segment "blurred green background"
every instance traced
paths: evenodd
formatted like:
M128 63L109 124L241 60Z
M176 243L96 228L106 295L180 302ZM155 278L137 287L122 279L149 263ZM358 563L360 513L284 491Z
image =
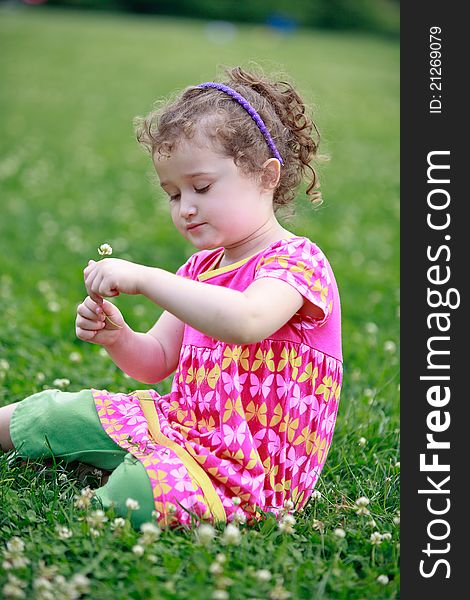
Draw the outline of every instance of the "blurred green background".
M398 343L399 211L399 47L396 40L375 35L298 28L295 32L282 32L266 25L234 24L228 28L212 21L157 16L86 12L14 5L0 10L0 116L0 184L1 188L0 259L1 356L11 367L3 369L0 402L16 400L59 377L68 377L74 387L136 387L99 355L97 347L77 341L74 332L75 307L84 297L82 270L101 242L111 243L116 256L174 271L194 250L174 231L148 157L134 139L132 117L147 113L155 101L187 85L214 78L220 65L249 67L252 60L269 71L286 70L313 109L322 136L321 151L330 157L319 167L324 203L317 211L299 194L296 219L286 225L297 234L310 236L325 251L335 271L342 296L345 368L344 412L338 427L358 408L349 400L362 395L363 388L375 389L396 375L398 358L383 351L385 342ZM160 311L144 298L120 298L116 301L132 326L143 331L152 325ZM381 398L387 419L398 420L397 386L391 394ZM72 352L80 353L79 364L68 359Z

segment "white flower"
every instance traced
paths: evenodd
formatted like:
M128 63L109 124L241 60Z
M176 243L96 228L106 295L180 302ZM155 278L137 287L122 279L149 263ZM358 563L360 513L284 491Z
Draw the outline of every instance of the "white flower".
M377 582L381 584L382 585L386 585L389 583L389 579L387 575L379 575L377 578Z
M396 462L394 466L395 466L396 469L400 469L400 462Z
M375 335L378 331L378 326L373 322L367 322L365 326L366 332L371 335Z
M127 498L126 503L126 507L130 510L139 510L140 508L139 502L131 498Z
M336 528L333 532L335 536L341 539L345 538L346 536L346 532L341 528Z
M238 510L233 514L233 522L235 523L242 524L246 523L246 517L245 513L240 509L236 509Z
M17 536L14 536L8 540L6 544L8 550L12 553L21 553L25 550L25 545L22 539Z
M284 509L286 509L288 511L292 511L294 508L294 504L291 499L290 501L289 499L284 501Z
M0 359L0 371L1 371L5 372L9 370L10 366L9 362L5 359Z
M393 518L393 521L395 525L399 525L400 523L400 516L399 514Z
M392 534L388 532L385 532L382 536L383 540L390 541L392 537Z
M374 519L370 519L372 520L368 521L367 525L371 527L372 528L376 528L377 525L375 520Z
M324 530L324 524L322 521L315 519L313 519L312 524L313 529L317 530L321 532Z
M90 581L84 574L78 573L73 575L69 583L81 594L87 593L89 590Z
M395 342L389 340L384 343L384 351L392 354L396 352L396 346Z
M356 513L359 515L369 515L370 511L366 508L370 501L367 497L362 496L355 501L356 509Z
M364 447L367 443L367 442L366 438L362 437L360 438L359 438L358 442L359 446Z
M167 503L166 506L166 508L169 514L172 515L176 513L177 509L177 507L172 503Z
M62 539L68 539L73 536L72 532L67 527L58 525L57 527L56 525L56 530L59 538Z
M201 524L196 531L196 536L197 540L200 544L205 545L209 544L214 538L216 533L214 528L209 524Z
M223 564L226 562L226 555L222 553L218 553L215 558L215 559L218 563Z
M209 570L211 574L217 576L222 574L223 573L223 569L222 565L218 562L214 562L209 566Z
M151 514L152 518L155 518L153 519L158 520L160 516L160 512L156 510L153 510Z
M261 569L256 572L255 575L258 580L262 582L266 582L271 580L272 576L271 572L269 570L265 569Z
M116 517L112 522L110 526L112 530L116 530L124 527L126 523L125 519L124 519L121 517Z
M229 595L227 591L222 589L218 589L213 591L212 598L214 600L227 600L229 599Z
M311 495L311 497L313 500L317 500L321 499L322 495L321 494L318 490L314 490Z
M108 256L112 254L112 248L108 243L104 243L100 245L98 249L98 253L102 256Z
M140 530L141 528L142 535L139 540L142 545L147 545L151 544L158 539L161 533L160 528L153 523L149 522L146 522L141 525Z
M239 497L236 497L232 498L233 505L235 506L239 506L241 503L241 499Z
M102 527L104 523L108 520L103 510L99 509L94 511L89 515L87 515L86 519L89 525L94 528L98 528Z
M241 540L241 535L239 530L236 526L232 524L228 524L225 529L223 535L223 542L226 544L238 545Z
M279 523L279 529L284 532L287 533L293 533L294 531L294 526L296 522L296 520L294 516L289 514L285 514L281 519Z
M52 382L53 386L60 388L64 388L70 385L70 380L66 378L57 378Z
M69 356L69 360L74 363L76 363L81 362L82 358L81 354L79 352L73 351L75 352L71 352Z
M132 547L132 551L136 556L140 557L144 554L145 550L143 546L139 544L137 544Z
M382 535L380 532L376 531L377 532L373 532L370 537L370 542L374 545L380 545L382 541L383 536Z

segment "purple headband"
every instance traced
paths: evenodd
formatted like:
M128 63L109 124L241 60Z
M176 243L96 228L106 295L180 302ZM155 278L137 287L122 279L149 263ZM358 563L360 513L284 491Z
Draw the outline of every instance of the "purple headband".
M242 106L254 121L263 135L275 158L277 158L282 165L284 163L270 134L264 122L258 113L243 96L231 88L223 84L214 82L207 82L196 86L199 88L213 88L224 92L230 96Z

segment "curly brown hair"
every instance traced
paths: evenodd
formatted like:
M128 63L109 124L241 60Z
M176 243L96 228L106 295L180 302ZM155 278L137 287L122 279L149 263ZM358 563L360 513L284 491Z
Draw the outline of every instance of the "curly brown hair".
M264 137L256 124L247 114L246 110L224 92L213 88L201 88L189 86L173 100L152 111L146 117L135 117L134 122L137 139L154 157L155 153L167 156L181 138L190 139L197 133L210 140L224 156L233 158L236 165L246 174L259 175L262 171L262 166L272 155ZM311 163L317 155L320 136L317 126L307 113L307 106L292 85L286 81L271 81L262 73L249 72L239 67L225 69L227 78L220 82L230 87L246 98L262 118L283 159L280 179L273 196L274 210L287 206L294 200L298 188L304 177L308 182L306 193L314 206L322 202L317 174Z

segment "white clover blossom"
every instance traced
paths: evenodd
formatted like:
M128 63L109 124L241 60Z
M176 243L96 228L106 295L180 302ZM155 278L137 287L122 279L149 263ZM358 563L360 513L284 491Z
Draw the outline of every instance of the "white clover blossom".
M27 582L22 580L9 572L7 582L3 587L2 590L4 598L8 599L12 598L17 598L19 599L26 598L25 591L24 593L23 588L27 586Z
M395 342L394 342L391 340L387 340L384 344L384 351L391 354L395 353L397 348Z
M209 572L213 575L217 576L222 574L223 573L223 569L222 565L218 562L217 561L212 563L211 564L209 567Z
M60 388L64 388L70 385L70 380L66 378L57 378L52 381L53 386Z
M73 534L72 531L65 526L62 526L58 525L57 527L56 525L56 530L57 534L60 539L67 539L71 538Z
M223 589L217 589L213 591L212 595L212 599L215 600L227 600L229 599L229 595L227 591Z
M226 562L226 555L222 553L218 553L215 558L215 559L218 563L223 564Z
M383 540L390 541L392 538L392 534L390 532L386 532L382 534L382 536Z
M168 512L170 515L174 515L177 511L177 507L172 503L167 503L166 506L166 508Z
M139 539L139 543L145 546L151 544L157 540L161 534L161 530L158 526L150 522L146 522L141 525L140 530L141 528L142 535Z
M245 524L246 522L246 516L244 512L240 509L237 509L233 515L232 519L234 523L239 524Z
M74 506L80 509L85 509L89 507L91 503L91 500L95 494L94 490L91 490L89 486L81 490L80 495L75 495L75 499Z
M377 531L376 531L372 533L370 537L370 542L374 545L380 545L382 542L383 537L381 533Z
M293 510L295 506L292 500L288 499L284 501L284 509L288 511L292 511Z
M343 539L346 537L346 533L344 529L340 528L336 528L333 532L335 536L341 539Z
M201 524L196 531L196 538L198 542L203 545L209 544L214 538L216 534L215 530L213 526L209 524Z
M140 545L142 544L137 544L132 547L132 551L136 556L140 557L144 554L145 550L144 546Z
M313 519L312 523L312 527L314 530L318 530L319 532L323 532L324 528L324 524L322 521L315 519Z
M107 243L104 243L100 245L98 249L98 253L102 256L109 256L112 254L113 250L111 246Z
M314 490L311 495L311 498L316 501L316 500L320 500L322 496L319 490Z
M364 447L367 443L367 439L364 437L360 437L358 441L358 445L361 447Z
M87 523L92 527L96 529L102 527L104 523L108 521L108 517L106 516L104 511L100 509L94 511L86 517Z
M296 520L294 516L289 514L285 514L281 519L278 525L280 530L284 532L289 534L294 532L294 526L296 522Z
M259 569L255 574L256 578L260 581L263 582L267 582L271 580L272 576L271 572L269 570L265 569Z
M23 552L25 548L25 544L23 540L17 536L14 536L11 538L6 542L7 550L11 552L12 553L21 553Z
M370 512L367 507L370 503L370 501L367 497L363 496L358 498L355 502L356 508L356 513L359 515L368 515L371 513Z
M134 499L129 497L126 501L126 508L130 510L139 510L140 508L140 506L137 500Z
M237 526L230 523L226 527L223 534L222 539L225 544L232 545L238 545L241 540L241 534Z
M126 522L122 517L117 517L111 522L110 527L113 530L117 530L122 528L125 526Z
M387 575L383 575L383 574L377 577L376 581L382 585L386 585L389 583L389 579Z

